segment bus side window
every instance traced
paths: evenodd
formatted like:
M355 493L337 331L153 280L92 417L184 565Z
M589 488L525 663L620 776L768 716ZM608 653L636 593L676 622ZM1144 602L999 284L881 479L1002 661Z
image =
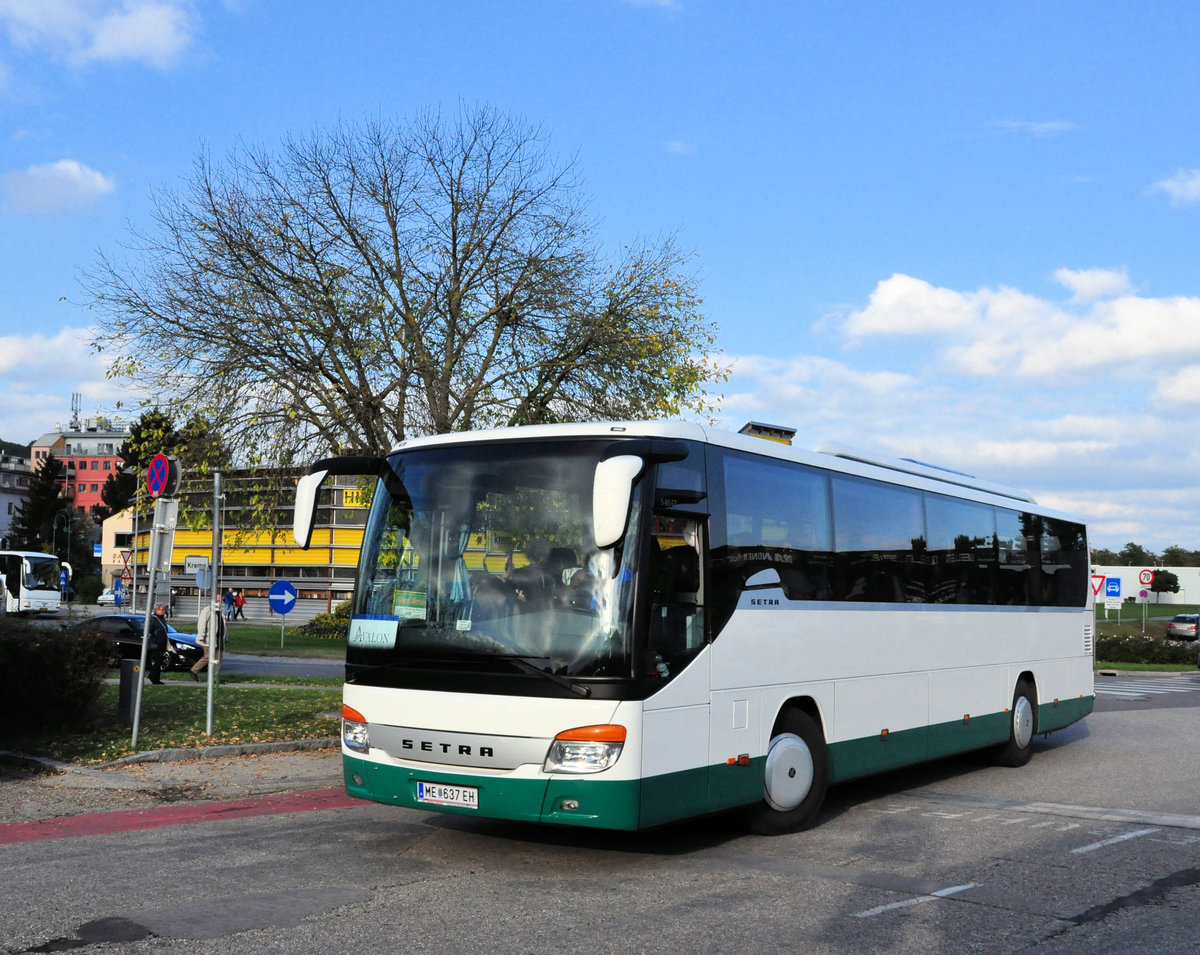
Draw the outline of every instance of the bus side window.
M922 500L920 492L913 489L846 475L834 475L833 480L834 520L837 569L835 599L887 603L924 602L926 553Z
M953 604L992 604L996 569L995 524L994 508L988 505L927 493L926 500L929 562L928 601L932 603Z
M793 601L830 599L831 594L832 542L828 474L821 470L746 453L710 448L709 474L712 505L709 602L712 634L714 639L732 615L749 581L765 569L774 571L786 599Z

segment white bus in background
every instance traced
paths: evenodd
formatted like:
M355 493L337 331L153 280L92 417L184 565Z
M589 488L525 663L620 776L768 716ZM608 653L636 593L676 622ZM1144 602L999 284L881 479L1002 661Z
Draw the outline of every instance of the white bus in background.
M50 554L22 551L0 551L0 592L0 612L21 613L59 610L61 606L61 572L66 571L68 581L71 575L71 566Z
M837 449L813 453L751 435L783 431L757 425L736 435L686 423L654 422L523 427L410 439L386 457L318 461L297 488L296 540L306 547L317 506L337 503L317 492L329 473L377 476L353 600L343 712L344 779L350 794L382 803L493 818L633 830L737 808L758 832L791 832L815 821L828 785L955 753L990 748L1002 764L1021 765L1031 757L1035 735L1066 727L1093 709L1093 629L1086 532L1079 519L1039 507L1028 495L928 466Z

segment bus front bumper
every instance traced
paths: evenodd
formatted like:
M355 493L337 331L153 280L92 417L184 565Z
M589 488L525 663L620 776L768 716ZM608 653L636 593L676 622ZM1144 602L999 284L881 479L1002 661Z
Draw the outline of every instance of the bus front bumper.
M344 782L349 795L379 803L453 814L524 822L568 825L620 830L638 829L641 794L641 780L604 780L595 775L576 775L524 777L433 771L424 768L387 764L343 752ZM477 808L429 803L418 798L418 783L473 788L477 794Z

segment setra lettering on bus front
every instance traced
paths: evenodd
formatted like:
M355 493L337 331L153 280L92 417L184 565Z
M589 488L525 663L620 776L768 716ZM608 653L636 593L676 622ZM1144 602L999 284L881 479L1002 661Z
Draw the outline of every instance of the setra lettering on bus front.
M418 749L423 752L434 752L439 750L444 754L449 754L455 744L425 740L406 739L401 740L401 748L405 750ZM479 746L477 754L473 753L471 746L466 744L457 744L457 755L464 756L477 755L481 758L494 758L493 748L488 746Z

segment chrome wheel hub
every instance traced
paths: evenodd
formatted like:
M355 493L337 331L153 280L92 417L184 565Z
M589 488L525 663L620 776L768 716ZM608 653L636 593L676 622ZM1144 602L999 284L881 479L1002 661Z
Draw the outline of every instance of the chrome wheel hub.
M808 747L799 736L789 733L773 738L768 751L765 770L764 799L774 809L784 812L792 810L799 806L810 792L814 777L814 767L812 755Z

